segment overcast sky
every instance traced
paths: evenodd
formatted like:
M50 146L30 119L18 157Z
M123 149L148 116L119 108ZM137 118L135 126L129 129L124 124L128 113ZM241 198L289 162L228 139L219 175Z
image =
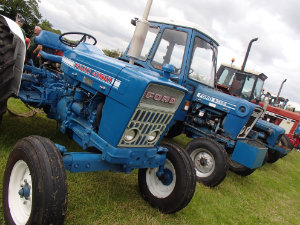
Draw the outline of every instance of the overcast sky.
M186 20L196 23L210 31L220 44L219 50L218 63L230 63L233 56L236 60L234 64L238 66L242 64L249 41L253 38L258 37L258 41L253 43L246 68L252 70L265 73L268 77L265 83L265 90L277 95L281 82L286 78L287 80L283 87L281 95L289 99L291 104L300 110L300 99L298 95L300 88L300 40L300 0L294 0L212 0L207 1L202 0L153 0L150 16L163 17L179 20ZM53 0L49 1L41 0L40 11L44 19L48 19L55 29L59 29L63 32L78 31L89 33L96 37L100 48L112 49L124 51L131 38L134 28L130 23L131 18L142 17L147 0L87 0L83 1L77 0Z

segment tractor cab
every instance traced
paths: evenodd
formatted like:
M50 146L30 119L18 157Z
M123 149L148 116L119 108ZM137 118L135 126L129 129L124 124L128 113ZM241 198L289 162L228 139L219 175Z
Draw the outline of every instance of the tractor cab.
M219 90L225 93L239 97L247 100L252 102L261 99L262 90L264 82L267 78L265 74L252 71L243 71L238 67L234 67L236 66L222 64L219 68L216 77L216 85Z
M188 88L190 93L194 93L199 83L207 86L214 87L214 80L216 71L217 51L218 44L212 36L207 31L203 32L204 29L195 24L188 22L176 22L173 20L158 18L149 19L150 25L140 57L135 58L135 64L155 71L163 75L164 72L163 67L164 64L170 64L174 67L174 71L170 77L171 80ZM120 60L129 61L130 57L128 53L128 48ZM131 22L135 25L135 21Z

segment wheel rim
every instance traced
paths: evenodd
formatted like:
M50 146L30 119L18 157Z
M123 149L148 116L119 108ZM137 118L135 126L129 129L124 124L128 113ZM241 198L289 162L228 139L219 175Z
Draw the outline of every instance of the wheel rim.
M164 166L164 169L167 174L172 174L172 176L168 176L169 180L170 178L172 179L166 182L168 183L161 181L157 175L158 168L151 168L147 169L146 176L146 181L148 188L152 195L153 195L158 198L165 198L170 195L173 191L175 187L176 179L176 174L175 169L171 162L167 159L166 158L166 162Z
M196 170L196 176L199 177L207 177L211 175L215 169L215 160L213 156L207 149L199 148L197 149L195 149L190 155L191 158L193 162L195 170Z
M27 163L22 160L18 160L14 166L11 173L9 182L8 199L9 207L12 218L17 225L21 225L26 224L30 216L32 205L32 181L29 169ZM23 197L22 194L20 194L23 193Z

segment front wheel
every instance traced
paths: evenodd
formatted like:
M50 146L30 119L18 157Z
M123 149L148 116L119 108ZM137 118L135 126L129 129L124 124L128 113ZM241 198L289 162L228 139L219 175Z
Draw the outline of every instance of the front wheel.
M196 177L197 181L203 183L205 186L214 187L222 182L226 176L228 169L228 159L227 154L223 147L218 143L212 139L201 137L191 141L186 147L186 150L190 156L192 160L196 173Z
M159 177L157 176L158 168L139 169L138 175L138 179L139 187L141 194L145 200L149 202L153 207L158 208L161 212L169 214L174 213L182 209L189 203L193 196L195 189L196 184L195 173L190 159L186 152L180 147L174 144L170 143L165 143L161 146L168 149L166 157L166 161L164 167L164 173Z
M9 156L4 175L3 190L3 199L4 217L6 224L14 224L18 225L25 224L63 224L66 213L67 203L67 193L66 174L62 158L55 145L49 139L37 136L32 136L21 139L17 142Z

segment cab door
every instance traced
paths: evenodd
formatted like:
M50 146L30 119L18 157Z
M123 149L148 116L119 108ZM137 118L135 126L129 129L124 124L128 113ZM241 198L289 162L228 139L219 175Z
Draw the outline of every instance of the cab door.
M199 32L194 30L192 34L192 42L188 51L186 66L186 70L185 70L183 86L184 86L188 89L190 93L194 93L197 87L203 85L208 86L213 88L214 86L216 70L217 54L217 44L210 39Z

